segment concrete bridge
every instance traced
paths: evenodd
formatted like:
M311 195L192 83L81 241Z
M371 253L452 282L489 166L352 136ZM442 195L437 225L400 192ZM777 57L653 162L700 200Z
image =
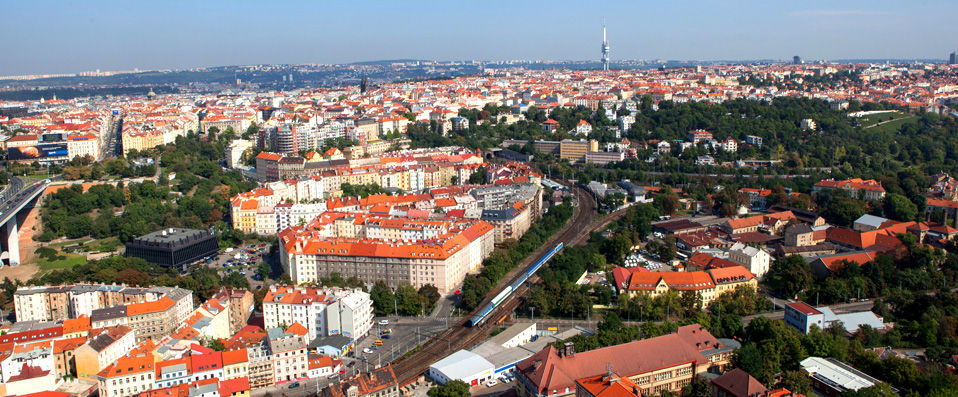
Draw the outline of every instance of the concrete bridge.
M47 186L51 183L52 179L35 182L18 177L12 177L9 185L0 195L0 234L0 246L3 250L0 254L0 262L12 266L20 265L21 261L19 242L19 228L29 212L35 205Z

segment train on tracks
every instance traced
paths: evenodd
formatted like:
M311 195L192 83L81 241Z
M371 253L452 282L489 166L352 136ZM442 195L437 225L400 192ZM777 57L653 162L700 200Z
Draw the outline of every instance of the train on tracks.
M531 266L514 282L505 288L480 310L469 319L467 325L474 327L482 325L497 308L514 292L549 260L563 248L563 243L559 242L555 247L541 257Z

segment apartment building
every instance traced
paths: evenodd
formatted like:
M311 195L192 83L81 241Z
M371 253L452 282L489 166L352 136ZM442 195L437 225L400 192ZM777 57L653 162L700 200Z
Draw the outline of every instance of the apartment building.
M253 142L247 140L237 139L232 141L225 151L225 158L228 168L235 168L241 164L242 155L253 147Z
M117 306L154 301L166 296L175 301L176 309L181 317L192 311L192 292L181 288L159 287L143 288L101 284L76 284L59 286L20 286L14 294L14 308L17 322L28 321L63 321L84 316L92 316L94 310Z
M87 337L73 337L69 338L56 340L53 343L53 352L56 370L55 373L57 377L69 376L76 376L76 363L75 358L76 350L87 342Z
M254 296L249 290L233 289L221 289L214 297L229 306L229 334L230 336L235 334L245 327L254 308Z
M481 219L493 225L495 229L495 243L500 244L508 240L518 240L531 226L532 221L530 208L526 206L521 202L517 202L511 207L495 210L491 209L482 211Z
M392 287L407 283L417 288L429 284L436 286L443 293L455 288L463 279L468 272L477 269L494 248L495 235L493 226L483 221L458 220L452 223L447 232L433 239L414 241L368 239L354 236L346 237L333 237L330 232L322 233L319 225L287 229L280 233L280 259L295 283L317 282L320 278L337 272L343 277L353 277L371 283L382 280ZM414 218L403 218L404 222L414 225L422 221ZM327 222L325 230L330 230Z
M249 375L249 364L248 353L246 349L241 348L241 349L230 350L222 352L223 374L222 380L226 380L240 378L247 378Z
M164 337L171 334L183 323L187 320L190 312L184 312L179 302L175 301L169 297L165 296L158 300L131 304L124 306L117 306L94 310L91 316L91 323L93 328L121 325L125 325L133 329L136 343L151 339L158 341ZM193 300L190 293L189 301Z
M79 378L95 380L98 373L112 363L132 350L135 345L135 336L132 329L124 325L95 330L100 333L90 337L86 343L75 350L75 362L76 374Z
M308 340L312 340L318 337L340 334L354 338L358 338L367 334L372 325L373 309L369 294L359 289L332 288L295 286L277 286L273 285L263 300L264 325L268 328L274 328L286 325L299 324L306 327Z
M309 368L307 357L307 343L305 340L305 335L301 335L278 328L269 328L267 331L273 371L273 378L275 383L282 383L295 381L306 378Z
M124 154L129 152L130 150L143 151L154 148L166 143L166 139L162 131L154 130L141 130L138 128L125 128L121 135L121 143Z
M0 360L0 384L13 382L20 378L29 378L41 371L46 371L50 373L54 373L56 369L56 362L54 354L54 341L41 341L13 345L1 357L4 359Z
M140 303L127 306L127 310L126 315L129 320L129 326L133 329L136 334L137 343L141 342L147 339L152 339L159 340L175 331L183 321L183 318L178 318L175 308L175 302L168 298L164 297L157 301Z
M100 397L124 397L137 395L154 388L154 357L148 353L139 353L122 357L102 370L97 376L98 388Z
M66 144L67 142L68 157L72 159L78 157L83 158L88 156L95 161L100 158L100 140L96 135L90 134L73 134L67 136Z

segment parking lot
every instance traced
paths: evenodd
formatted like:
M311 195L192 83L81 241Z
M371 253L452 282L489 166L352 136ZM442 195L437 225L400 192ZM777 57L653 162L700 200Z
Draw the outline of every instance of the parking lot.
M217 269L220 276L226 277L232 270L238 272L246 277L250 283L251 289L255 290L261 288L263 284L257 272L257 269L260 262L269 262L269 245L264 243L258 244L249 244L238 247L231 247L207 259L202 260L191 266L204 266Z
M651 271L670 272L675 270L671 265L658 259L657 257L643 249L639 251L634 251L627 256L624 265L626 267L632 267L639 266L647 268Z

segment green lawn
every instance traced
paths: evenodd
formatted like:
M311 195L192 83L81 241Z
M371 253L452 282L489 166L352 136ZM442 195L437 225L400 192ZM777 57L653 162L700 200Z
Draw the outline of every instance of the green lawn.
M79 244L84 244L81 251L88 252L111 252L116 251L121 244L115 236L101 239L83 238L74 240L51 243L46 246L51 247L55 247L61 249L66 249L69 251L75 250Z
M55 176L58 174L49 174L45 172L41 172L39 173L29 174L25 177L40 180L44 180Z
M44 257L38 258L38 265L41 271L46 271L71 268L76 265L86 263L86 258L84 255L59 252L54 260L51 261Z
M92 242L85 244L86 247L91 249L95 252L112 252L116 251L121 244L118 239L118 237L110 237L102 239L94 240Z
M859 122L863 128L871 127L881 122L887 121L889 120L906 118L911 116L907 114L900 112L896 111L894 112L877 114L863 117L859 118Z
M902 126L908 123L913 123L917 122L917 118L914 116L910 116L908 117L902 118L883 124L872 127L868 131L879 133L883 133L887 132L896 133L900 130Z

